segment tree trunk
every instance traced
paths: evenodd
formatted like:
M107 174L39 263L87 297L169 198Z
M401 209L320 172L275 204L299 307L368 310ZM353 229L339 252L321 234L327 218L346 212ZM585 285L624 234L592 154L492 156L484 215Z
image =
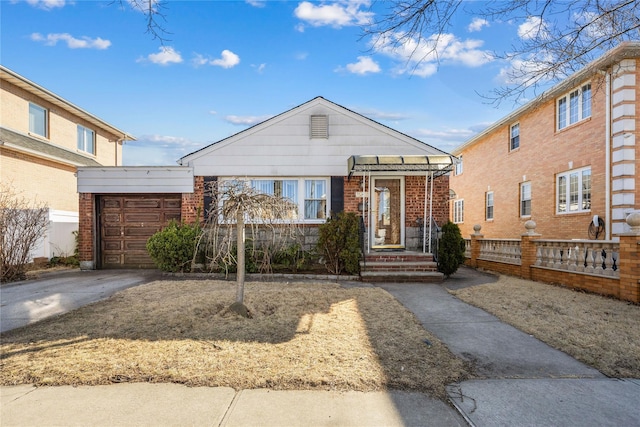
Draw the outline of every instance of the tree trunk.
M236 228L237 234L237 279L236 302L242 304L243 304L244 294L245 270L245 240L244 217L242 210L239 210L237 216Z

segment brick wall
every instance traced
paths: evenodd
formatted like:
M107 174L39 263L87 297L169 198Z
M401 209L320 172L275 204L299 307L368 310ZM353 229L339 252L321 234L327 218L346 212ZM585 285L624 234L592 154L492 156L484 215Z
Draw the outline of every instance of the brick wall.
M95 234L95 199L93 194L89 193L81 193L79 196L79 221L78 250L79 260L83 269L91 269L95 268L94 250Z
M471 235L473 225L480 224L486 237L515 238L519 236L526 220L533 219L538 225L537 229L541 234L560 239L588 239L588 225L594 214L606 217L606 144L606 84L600 74L577 83L574 89L590 81L592 90L592 112L590 117L556 131L556 96L542 104L525 112L511 121L481 137L471 145L462 149L460 153L463 157L463 174L451 177L451 187L464 202L464 222L459 225L463 235ZM640 153L639 145L628 146L636 139L639 123L637 109L639 96L636 67L632 73L627 67L625 73L634 75L612 90L614 94L625 92L629 94L623 101L612 97L612 106L629 129L624 131L625 137L616 137L620 147L614 149L611 154L625 150L627 157L620 164L637 163ZM587 166L591 168L591 210L573 214L556 214L556 178L558 174ZM625 194L625 209L637 208L640 177L636 168L626 167L625 171L621 171L618 186L627 185L623 190L614 190ZM532 206L530 217L520 217L520 186L522 182L531 182ZM510 125L520 123L520 147L509 151ZM490 190L494 196L494 220L485 219L485 196ZM621 213L611 221L623 222L625 217Z
M182 193L181 217L182 221L189 224L193 224L197 222L204 223L204 176L194 176L194 193Z
M0 148L0 182L10 184L30 200L46 203L51 209L78 212L78 199L76 189L75 167L68 166L31 156L26 154Z
M583 274L566 270L537 266L535 262L536 245L535 240L543 237L538 234L526 234L521 236L521 264L515 264L479 259L480 247L483 234L471 234L471 243L470 258L465 259L465 264L473 267L522 278L552 284L557 284L568 287L633 302L640 303L640 253L638 249L640 245L640 230L634 232L621 234L619 238L618 268L619 278L610 277L593 274ZM635 220L640 224L640 218Z

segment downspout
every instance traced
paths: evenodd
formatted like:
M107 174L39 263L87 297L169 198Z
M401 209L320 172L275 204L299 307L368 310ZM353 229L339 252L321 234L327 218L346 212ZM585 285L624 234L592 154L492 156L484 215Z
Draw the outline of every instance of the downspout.
M427 252L426 251L426 232L427 210L427 204L428 182L428 175L429 174L425 173L425 189L424 193L423 214L423 230L422 234L423 248L423 253Z
M611 161L610 157L611 141L611 74L607 69L605 76L606 83L605 98L605 112L606 116L605 131L605 210L605 240L611 240L611 222L610 218L611 214Z
M433 195L433 188L434 184L433 179L433 171L431 171L430 174L430 188L429 209L429 253L433 254L432 249L431 243L432 237L432 227L433 221L432 217Z

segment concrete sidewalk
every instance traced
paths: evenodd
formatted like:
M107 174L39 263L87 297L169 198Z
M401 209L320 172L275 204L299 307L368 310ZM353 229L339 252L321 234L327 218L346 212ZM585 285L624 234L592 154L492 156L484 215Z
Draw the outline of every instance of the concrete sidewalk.
M420 393L394 392L365 393L351 392L244 390L237 392L228 388L190 388L174 384L123 384L89 387L36 387L28 386L1 387L1 426L89 425L96 426L142 425L287 426L462 426L467 424L481 426L640 426L640 380L621 380L606 378L599 372L554 349L479 309L462 302L448 293L446 289L477 285L495 280L493 276L463 267L451 279L441 284L380 284L413 312L426 329L438 336L454 353L474 364L479 379L448 386L449 404ZM349 282L343 286L374 286L366 283Z

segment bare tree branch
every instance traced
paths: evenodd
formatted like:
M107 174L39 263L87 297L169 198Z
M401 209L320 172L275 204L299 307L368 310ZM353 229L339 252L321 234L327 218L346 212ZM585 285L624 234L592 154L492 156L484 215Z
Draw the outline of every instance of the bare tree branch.
M133 9L138 11L145 15L146 21L146 33L151 35L153 40L158 40L162 45L170 40L167 36L171 34L166 28L165 25L167 21L165 11L168 9L167 0L116 0L121 7L126 7L126 4Z
M435 58L438 63L440 54L438 49L454 18L461 13L471 16L480 16L491 21L503 21L512 20L528 24L528 29L507 52L494 52L493 59L505 62L505 67L502 76L506 83L485 97L497 106L504 100L510 99L517 103L534 95L551 83L559 82L623 41L640 40L640 2L636 0L517 0L508 1L496 0L487 2L467 3L463 9L459 0L438 1L434 0L398 0L380 3L387 6L388 11L383 18L367 26L364 31L366 35L373 37L373 51L387 45L397 49L406 48L407 42L416 41L413 53L421 52L421 61Z

